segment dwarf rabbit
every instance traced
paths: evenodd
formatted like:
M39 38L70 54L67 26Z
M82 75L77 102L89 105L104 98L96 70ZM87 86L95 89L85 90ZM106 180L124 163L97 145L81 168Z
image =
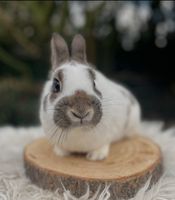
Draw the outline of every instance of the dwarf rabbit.
M126 136L131 136L140 132L140 107L138 102L134 96L124 87L110 80L88 63L86 59L86 46L84 38L80 35L75 35L71 45L71 57L69 54L68 46L62 37L58 34L54 33L51 40L51 61L52 67L49 80L46 83L42 92L40 108L40 120L45 133L52 145L55 153L60 156L66 156L74 152L86 153L87 159L93 160L102 160L108 156L110 144L121 139Z

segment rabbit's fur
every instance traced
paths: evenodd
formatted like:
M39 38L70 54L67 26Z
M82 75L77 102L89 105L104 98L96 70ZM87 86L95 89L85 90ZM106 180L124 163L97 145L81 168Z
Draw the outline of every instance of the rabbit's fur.
M62 37L54 33L51 42L51 53L52 69L50 78L45 84L41 99L40 114L40 119L46 135L53 146L55 153L60 156L64 156L74 152L86 153L88 159L93 160L101 160L108 156L110 144L126 136L130 136L134 134L138 134L140 129L140 107L137 100L135 98L126 88L108 79L101 73L88 64L86 60L86 50L84 38L80 35L76 35L73 40L71 50L72 54L70 58L67 45Z

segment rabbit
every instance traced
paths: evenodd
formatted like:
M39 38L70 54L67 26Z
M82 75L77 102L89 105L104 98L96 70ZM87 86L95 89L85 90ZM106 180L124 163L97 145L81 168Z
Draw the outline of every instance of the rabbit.
M130 137L136 134L139 134L141 121L141 111L139 103L132 93L123 86L110 80L93 66L87 62L86 55L86 45L85 40L82 35L78 34L74 36L71 46L71 55L70 57L68 47L64 39L58 33L53 33L51 41L51 62L52 66L49 79L45 84L41 97L40 110L40 120L44 131L50 143L52 144L54 153L59 156L67 156L73 153L83 153L88 160L103 160L108 156L111 143L115 142L125 137Z

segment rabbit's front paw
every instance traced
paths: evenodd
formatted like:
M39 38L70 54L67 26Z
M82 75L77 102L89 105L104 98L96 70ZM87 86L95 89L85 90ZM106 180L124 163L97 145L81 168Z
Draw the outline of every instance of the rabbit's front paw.
M109 151L109 145L106 145L98 149L88 153L86 157L88 158L86 159L93 160L95 161L96 160L101 160L105 159L108 155Z
M62 157L67 156L70 154L69 152L62 149L55 145L54 148L54 153L57 155Z

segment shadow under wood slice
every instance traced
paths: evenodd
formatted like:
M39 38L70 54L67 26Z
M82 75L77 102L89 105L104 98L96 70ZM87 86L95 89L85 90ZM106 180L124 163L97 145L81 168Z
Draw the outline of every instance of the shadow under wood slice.
M31 179L31 181L44 189L54 190L59 189L60 193L64 192L64 187L77 197L79 197L86 193L88 184L90 188L90 196L93 196L99 187L103 190L106 185L110 184L109 190L111 195L111 199L120 198L127 199L135 196L139 189L144 186L147 180L151 177L150 187L158 181L163 172L162 157L160 149L155 143L148 139L141 137L134 137L136 138L125 139L115 143L116 144L111 145L110 153L107 159L100 161L89 161L84 156L78 155L74 155L67 157L60 157L55 155L51 146L45 138L41 138L26 146L24 153L24 162L27 176Z

